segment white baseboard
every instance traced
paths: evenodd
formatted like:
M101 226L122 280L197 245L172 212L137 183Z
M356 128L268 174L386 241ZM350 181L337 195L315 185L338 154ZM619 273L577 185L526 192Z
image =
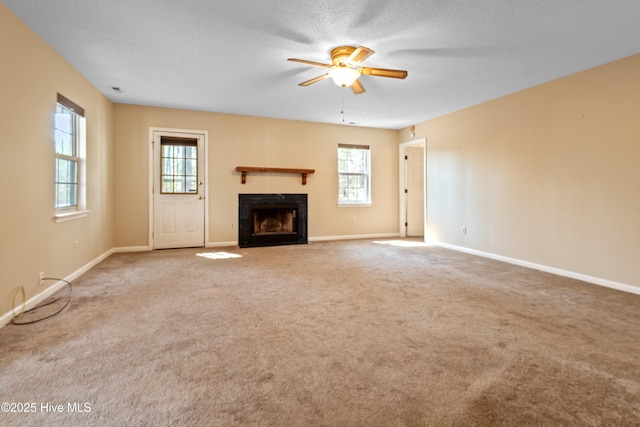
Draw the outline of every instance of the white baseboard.
M485 252L440 242L432 242L434 245L457 251L471 254L504 262L525 267L579 280L593 284L618 290L626 292L640 295L640 287L630 285L609 280L586 275L570 271L526 261Z
M388 238L399 237L401 233L394 233L369 234L355 235L333 236L327 236L309 237L308 239L310 242L315 241L326 241L345 240L366 239L370 239L374 238L378 239L383 238Z
M154 250L148 246L132 246L130 247L118 247L113 249L114 254L115 253L142 252ZM205 248L214 247L221 247L236 246L238 245L237 241L227 241L225 242L209 242L205 244Z
M152 249L148 246L132 246L128 247L119 247L113 248L112 252L115 253L119 253L140 252L149 251Z
M224 242L208 242L205 247L209 248L210 247L223 247L234 246L238 246L238 242L236 241L228 241Z
M115 253L138 252L150 251L154 249L148 246L132 246L130 247L122 247L114 248L113 251ZM235 241L227 241L225 242L207 242L205 245L206 248L213 247L220 247L237 246L239 242Z
M355 235L333 236L329 236L309 237L308 240L309 242L316 241L334 241L341 240L360 239L383 238L388 238L399 237L401 233L384 233L380 234L371 234ZM206 244L206 247L219 247L238 246L238 241L227 241L225 242L210 242Z
M55 283L49 286L41 292L28 299L24 304L24 311L32 309L41 302L55 293L67 284L63 281L56 281ZM110 249L71 274L61 279L71 282L101 262L116 251L114 249ZM0 316L0 328L8 324L15 316L15 312L11 311ZM18 311L23 312L22 301Z

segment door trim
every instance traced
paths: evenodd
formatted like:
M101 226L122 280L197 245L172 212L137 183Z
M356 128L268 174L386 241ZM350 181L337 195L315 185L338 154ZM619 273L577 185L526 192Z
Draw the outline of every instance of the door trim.
M183 129L154 127L149 127L149 137L148 152L149 160L148 167L149 171L148 178L148 199L149 203L148 232L148 246L150 250L154 250L154 166L154 135L156 132L163 133L171 133L192 134L194 138L203 137L204 172L203 181L203 191L205 196L204 211L204 245L208 247L209 225L209 207L208 198L209 194L208 187L209 175L208 168L209 164L208 149L208 131L204 130Z
M406 237L406 230L405 223L407 215L406 204L406 197L404 191L406 187L405 154L406 148L412 146L417 146L422 145L424 150L424 208L424 215L423 219L424 225L424 240L427 241L427 187L426 183L427 167L427 138L419 138L414 140L399 144L399 155L398 157L399 165L399 231L400 237Z

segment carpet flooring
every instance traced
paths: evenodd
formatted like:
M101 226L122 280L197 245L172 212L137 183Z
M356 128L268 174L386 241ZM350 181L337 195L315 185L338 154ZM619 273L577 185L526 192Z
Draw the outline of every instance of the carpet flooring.
M106 425L265 426L640 426L640 297L567 278L406 240L337 241L263 248L202 248L114 254L75 281L71 305L57 317L25 326L8 325L0 330L0 393L2 426L102 426ZM60 290L61 301L22 318L35 318L63 303L67 289Z

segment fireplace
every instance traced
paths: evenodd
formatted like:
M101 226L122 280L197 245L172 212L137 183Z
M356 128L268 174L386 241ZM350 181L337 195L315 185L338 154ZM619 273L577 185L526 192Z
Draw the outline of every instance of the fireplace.
M239 194L239 210L238 243L240 247L274 246L278 245L307 244L307 194Z

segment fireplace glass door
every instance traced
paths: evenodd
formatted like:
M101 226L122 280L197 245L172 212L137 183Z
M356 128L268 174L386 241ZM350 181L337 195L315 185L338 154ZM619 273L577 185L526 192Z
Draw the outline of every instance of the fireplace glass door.
M260 209L252 208L252 224L251 235L267 234L294 234L297 232L296 225L296 208L266 208Z

